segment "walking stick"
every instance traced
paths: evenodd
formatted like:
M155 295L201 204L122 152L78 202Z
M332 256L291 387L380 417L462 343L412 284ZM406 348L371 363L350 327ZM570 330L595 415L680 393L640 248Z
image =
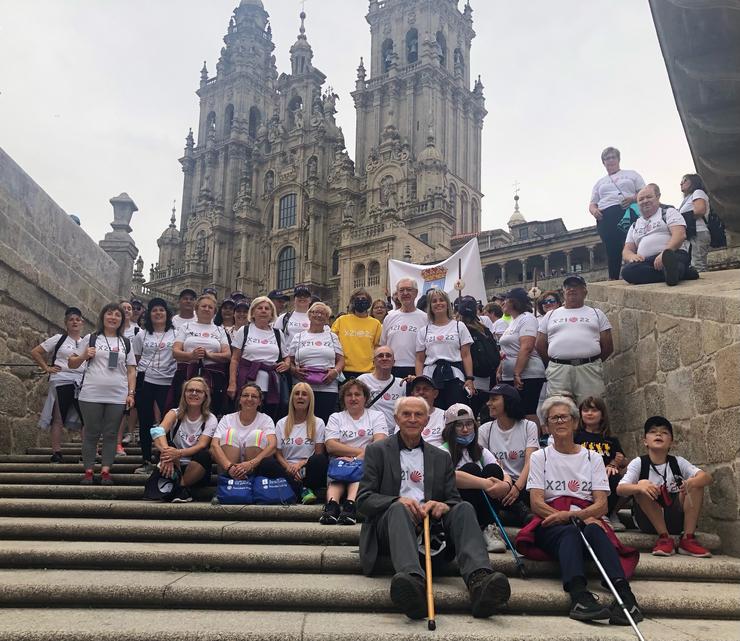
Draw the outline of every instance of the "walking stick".
M423 526L424 534L425 562L426 584L426 590L428 617L428 629L432 631L436 629L433 592L432 589L432 569L430 543L430 518L428 514L424 518Z
M525 567L520 555L515 549L508 536L501 521L488 496L484 490L481 491L488 507L507 546L512 554L519 574L522 579L528 578L526 572Z
M585 536L582 530L584 523L575 517L571 517L570 521L579 533L585 545L600 573L604 581L607 585L615 598L616 601L623 611L640 641L646 641L638 628L636 623L630 614L624 603L607 574L597 556Z

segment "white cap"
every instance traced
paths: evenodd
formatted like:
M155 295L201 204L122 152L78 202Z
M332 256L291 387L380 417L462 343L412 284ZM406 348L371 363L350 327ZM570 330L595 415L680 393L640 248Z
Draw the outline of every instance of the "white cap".
M461 403L457 403L450 406L444 413L445 425L448 425L458 420L476 420L470 407Z

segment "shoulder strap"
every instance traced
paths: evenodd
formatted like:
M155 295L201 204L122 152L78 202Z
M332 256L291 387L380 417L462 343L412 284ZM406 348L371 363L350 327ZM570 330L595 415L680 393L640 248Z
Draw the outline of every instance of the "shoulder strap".
M202 434L204 432L206 425L206 421L203 421L200 428L200 433Z
M366 409L371 408L385 393L396 381L396 376L391 375L390 381L386 387L382 390L372 399L365 405Z
M287 330L287 325L293 313L292 309L284 315L282 322L282 332L285 334Z
M277 329L273 327L273 331L277 342L279 352L278 359L278 360L282 360L282 347L280 335L280 331Z
M639 480L649 479L649 474L650 460L649 455L641 455L640 458L641 464Z
M458 334L458 337L459 349L461 349L461 340L459 328L459 321L456 320L456 330Z
M663 205L661 203L660 207L661 211L661 216L663 221L667 226L666 217L667 209L670 207Z
M244 335L241 350L243 353L246 343L249 332L249 329L251 325L251 322L244 327Z
M89 347L95 348L98 336L97 332L92 332L89 337Z
M56 360L56 358L61 347L64 343L68 337L68 335L65 331L64 333L62 333L60 338L55 345L52 355L50 364L53 366Z
M124 337L126 336L121 336L122 339L124 344L126 356L130 352L131 348L131 343L129 339L130 338Z
M174 442L174 439L181 425L182 419L178 417L178 419L175 425L172 430L169 434L169 442L172 443Z
M137 325L135 325L134 328L134 336L136 336L139 332L141 328Z
M680 468L676 457L672 455L667 455L667 461L675 480L682 477Z

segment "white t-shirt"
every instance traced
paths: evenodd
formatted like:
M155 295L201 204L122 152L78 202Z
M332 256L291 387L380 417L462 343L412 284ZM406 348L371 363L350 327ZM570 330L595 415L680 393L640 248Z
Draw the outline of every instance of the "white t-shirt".
M507 321L502 318L498 318L495 322L492 323L493 327L492 332L497 339L497 341L507 328L509 324Z
M176 338L176 342L183 342L183 351L187 352L191 352L199 347L203 347L206 351L213 352L220 352L224 345L229 345L225 330L212 323L208 324L203 324L196 322L187 321L177 329ZM213 364L216 362L211 359L203 359L203 364Z
M499 340L501 352L502 370L502 380L507 381L513 380L516 361L520 350L520 337L527 336L536 338L538 330L538 321L531 312L524 312L511 321ZM545 378L545 366L534 348L521 375L521 379Z
M175 448L182 449L186 449L196 445L201 435L205 435L212 439L216 431L218 424L216 416L210 413L207 420L206 418L204 428L201 432L201 427L204 422L202 415L192 422L186 415L181 420L180 425L172 441ZM180 462L186 464L190 462L190 457L181 457ZM178 409L174 409L175 415L179 417L179 413ZM170 430L174 430L175 422Z
M150 383L158 385L170 385L177 369L177 364L173 356L172 347L176 338L176 332L173 328L163 332L149 333L143 330L133 338L132 345L135 356L141 356L137 367L137 372L144 372L144 381Z
M523 419L514 424L511 429L503 430L499 427L497 421L487 422L479 427L478 444L489 450L502 466L505 472L509 474L514 481L518 480L523 470L526 459L526 448L539 448L537 424L529 420Z
M456 470L459 470L460 468L468 463L473 462L481 469L487 465L492 464L499 464L494 455L486 448L482 447L481 457L478 461L473 461L467 449L462 450L460 459L456 465ZM449 454L450 454L448 445L445 442L437 446Z
M570 308L560 307L548 312L541 320L539 331L547 336L548 342L548 354L549 358L566 359L590 358L601 354L600 332L613 329L606 316L601 310L587 306L583 306L579 308Z
M219 438L220 445L231 445L238 446L243 456L245 448L256 446L264 449L267 444L267 436L276 434L274 421L267 415L258 411L254 420L246 425L242 424L239 418L239 411L222 417L213 436L215 438Z
M242 350L241 358L246 360L274 364L279 360L281 353L281 348L278 344L275 332L272 328L265 330L260 329L251 323L242 327L235 334L233 340L233 348ZM269 376L268 372L260 370L257 374L255 382L263 392L267 392L269 385Z
M686 197L682 203L678 211L682 214L690 211L694 211L694 201L700 199L705 201L707 214L701 218L695 218L696 230L699 231L708 231L708 229L704 219L709 212L710 208L709 198L705 191L699 189L694 191L691 195Z
M189 323L194 323L198 321L195 315L189 318L182 318L179 314L172 317L172 322L175 330L179 330L184 324Z
M285 436L285 427L287 420L287 416L278 421L275 428L275 432L277 437L277 448L288 462L293 463L299 461L308 459L315 451L315 444L323 444L325 440L325 424L321 418L315 417L315 423L314 438L310 439L307 435L307 426L305 422L294 425L289 436Z
M85 377L79 395L79 401L99 403L125 404L128 392L127 366L136 366L136 359L132 348L126 356L123 338L107 337L98 334L95 347L96 351L95 357L87 362ZM108 368L109 352L119 352L117 366L112 369ZM84 352L89 345L90 335L86 335L79 343L78 355Z
M133 342L134 337L142 332L141 328L137 324L131 323L128 327L123 330L123 335L131 341Z
M473 340L467 327L461 321L451 320L445 325L441 326L430 323L420 329L417 335L416 352L425 352L425 357L423 374L432 377L435 367L434 363L440 359L455 362L461 362L461 346L472 344ZM461 380L465 380L465 373L454 366L455 376Z
M328 421L325 432L325 440L336 439L342 443L352 447L363 449L372 442L375 434L388 434L388 429L384 416L378 411L371 409L366 409L358 420L354 420L346 410L331 414Z
M445 427L444 416L444 411L439 408L433 407L429 417L429 421L422 431L422 437L426 443L439 447L442 443L442 434ZM394 423L393 434L397 434L400 429L398 425Z
M680 491L668 462L657 465L650 465L648 480L652 483L659 486L664 485L664 475L667 489L670 493L676 493ZM639 482L641 467L641 461L640 457L635 457L628 465L624 475L618 484L635 484ZM682 476L684 480L688 479L693 477L702 470L690 463L684 457L678 456L676 458Z
M423 451L422 447L417 447L411 450L404 447L400 447L400 457L401 479L399 492L399 496L414 499L420 503L424 503L424 466Z
M332 369L335 365L337 355L344 355L339 337L328 329L320 333L313 333L306 331L301 332L295 335L289 347L289 355L294 358L296 365L324 370ZM338 384L336 380L327 384L315 384L310 386L316 392L337 392Z
M637 249L636 253L646 258L657 256L666 248L671 239L670 226L686 226L683 216L674 208L667 208L665 223L663 220L662 211L659 207L656 212L647 219L641 215L629 229L626 238L626 243L634 243ZM689 241L684 241L679 249L688 250Z
M388 346L393 350L395 365L399 367L414 367L417 341L419 330L427 325L428 319L426 312L416 309L411 312L404 312L399 309L391 311L384 320L380 341L380 345Z
M643 178L636 172L632 170L620 170L613 174L604 176L597 181L592 191L591 202L596 203L598 208L602 210L611 206L620 204L623 199L627 197L634 198L639 190L643 188L646 184Z
M77 369L69 369L68 362L69 357L76 354L80 354L82 341L82 338L75 340L67 336L65 340L59 348L55 361L53 364L61 368L60 372L51 375L49 379L50 383L56 386L79 382L85 369L84 361ZM47 354L51 355L63 334L55 334L41 343L41 346ZM85 343L83 349L87 347L89 343Z
M561 454L552 445L533 453L530 459L530 466L526 489L543 489L545 501L549 502L560 496L569 496L593 502L592 490L604 491L609 495L610 489L602 456L582 447L576 454Z
M488 316L484 314L484 315L479 316L479 320L481 324L487 328L493 335L494 331L494 324Z
M383 381L378 379L371 373L366 373L358 377L358 380L367 385L371 392L371 400L375 398L393 379L393 383L383 394L382 398L374 402L371 409L381 412L385 418L389 434L393 433L395 425L394 409L397 399L406 395L406 386L403 379L391 376L391 379L387 379Z
M283 336L284 345L288 346L291 345L293 338L300 332L307 331L310 325L308 314L304 312L293 311L281 314L274 323L274 327L278 329ZM283 331L284 319L287 313L290 313L287 324L285 324L285 331Z

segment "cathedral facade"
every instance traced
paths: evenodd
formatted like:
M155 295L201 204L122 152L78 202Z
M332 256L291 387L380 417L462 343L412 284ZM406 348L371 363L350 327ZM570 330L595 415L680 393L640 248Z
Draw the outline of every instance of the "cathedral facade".
M343 131L336 125L337 97L315 65L301 12L298 38L290 49L291 72L278 74L268 14L260 0L242 0L230 19L214 78L203 65L199 89L200 112L197 132L189 131L181 163L184 177L179 230L174 209L171 223L158 240L160 261L150 271L149 290L174 295L184 287L214 287L223 294L238 289L252 296L275 289L287 291L302 282L327 301L343 309L353 288L365 285L375 297L384 297L387 289L387 260L396 258L418 263L442 260L450 254L453 236L479 232L481 211L481 131L486 112L480 78L470 87L470 51L474 35L470 5L459 10L457 0L370 0L367 18L372 33L369 60L360 59L353 98L356 112L356 152L354 162L346 151Z

